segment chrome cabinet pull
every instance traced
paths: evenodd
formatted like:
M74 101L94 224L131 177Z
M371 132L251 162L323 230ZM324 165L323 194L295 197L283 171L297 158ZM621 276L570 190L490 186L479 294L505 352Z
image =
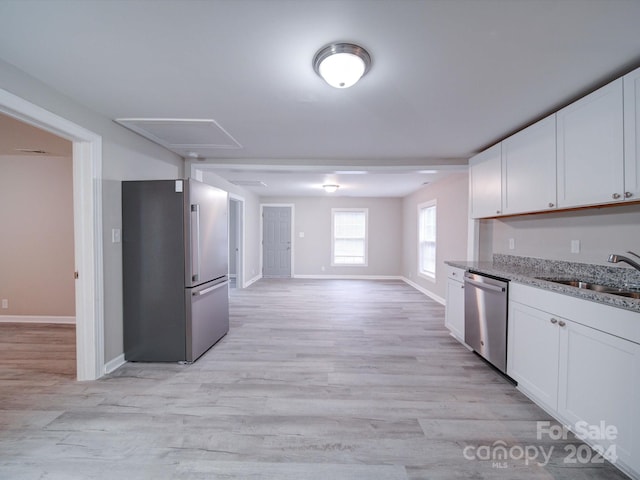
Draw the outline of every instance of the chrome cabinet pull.
M613 195L612 193L612 198L614 199L618 199L622 196L618 193L614 193Z
M561 327L563 327L567 324L563 321L561 319L558 323L558 325Z
M625 192L624 196L625 198L629 198L633 197L633 194L634 193L626 191L628 192Z
M555 205L554 203L550 202L549 201L548 206L549 208L553 208Z
M554 318L551 318L550 321L553 325L554 324L558 323L558 320Z

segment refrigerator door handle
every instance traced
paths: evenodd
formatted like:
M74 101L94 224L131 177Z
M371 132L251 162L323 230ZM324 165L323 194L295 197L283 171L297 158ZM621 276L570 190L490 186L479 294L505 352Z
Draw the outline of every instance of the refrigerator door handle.
M205 295L213 291L228 285L229 281L227 280L226 282L220 283L216 285L202 290L197 292L193 292L192 295L195 296L200 296Z
M192 224L191 241L191 252L192 250L191 259L191 264L192 281L198 281L200 273L200 260L201 256L200 247L200 204L192 204L191 207ZM195 228L195 234L194 231L194 226Z

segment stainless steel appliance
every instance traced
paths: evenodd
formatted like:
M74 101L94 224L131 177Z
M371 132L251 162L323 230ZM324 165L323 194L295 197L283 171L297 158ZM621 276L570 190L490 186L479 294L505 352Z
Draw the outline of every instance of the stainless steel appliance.
M131 181L122 182L123 297L124 315L124 341L125 359L129 361L178 361L193 362L226 334L229 329L228 290L228 193L192 179L185 180Z
M465 308L465 342L484 358L502 372L506 374L507 354L507 324L508 280L468 271L464 276Z

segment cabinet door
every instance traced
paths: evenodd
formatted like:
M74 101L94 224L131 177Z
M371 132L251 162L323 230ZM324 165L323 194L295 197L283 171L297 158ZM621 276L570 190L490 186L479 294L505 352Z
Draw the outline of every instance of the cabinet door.
M640 200L640 68L623 77L624 85L624 116L625 166L625 198L629 200Z
M471 205L471 218L481 218L492 217L501 214L501 144L497 144L469 159L470 175Z
M516 302L510 302L509 323L509 347L507 363L507 372L527 394L553 411L557 408L559 342L558 319L547 313Z
M504 214L509 214L548 210L556 208L556 120L554 114L515 134L502 142L502 205Z
M617 202L624 200L623 108L623 79L618 79L561 110L557 114L558 207L568 207Z
M445 318L445 325L458 340L464 343L464 283L450 279L448 279L447 282L446 305Z
M620 460L640 472L640 463L638 457L640 450L640 409L640 345L603 332L568 321L560 330L561 357L560 361L558 414L571 426L575 427L577 422L586 422L582 425L601 427L602 423L617 428L617 438L586 440L590 443L601 445L606 449L609 445L614 445Z

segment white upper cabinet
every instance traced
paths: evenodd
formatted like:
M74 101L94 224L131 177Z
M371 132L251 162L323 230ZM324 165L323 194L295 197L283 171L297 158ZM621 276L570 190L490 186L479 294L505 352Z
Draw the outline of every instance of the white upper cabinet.
M640 68L623 77L624 85L624 117L625 159L625 198L629 200L640 200Z
M616 202L624 200L623 96L623 80L620 78L557 112L557 144L558 206L564 208Z
M501 214L502 207L501 206L502 199L501 186L501 144L497 144L469 159L471 205L471 217L476 218L493 217Z
M471 218L483 218L607 204L628 201L640 201L640 68L599 89L475 156L469 159L471 207Z
M502 142L502 214L513 214L556 209L556 119L554 114L532 125L508 138Z

